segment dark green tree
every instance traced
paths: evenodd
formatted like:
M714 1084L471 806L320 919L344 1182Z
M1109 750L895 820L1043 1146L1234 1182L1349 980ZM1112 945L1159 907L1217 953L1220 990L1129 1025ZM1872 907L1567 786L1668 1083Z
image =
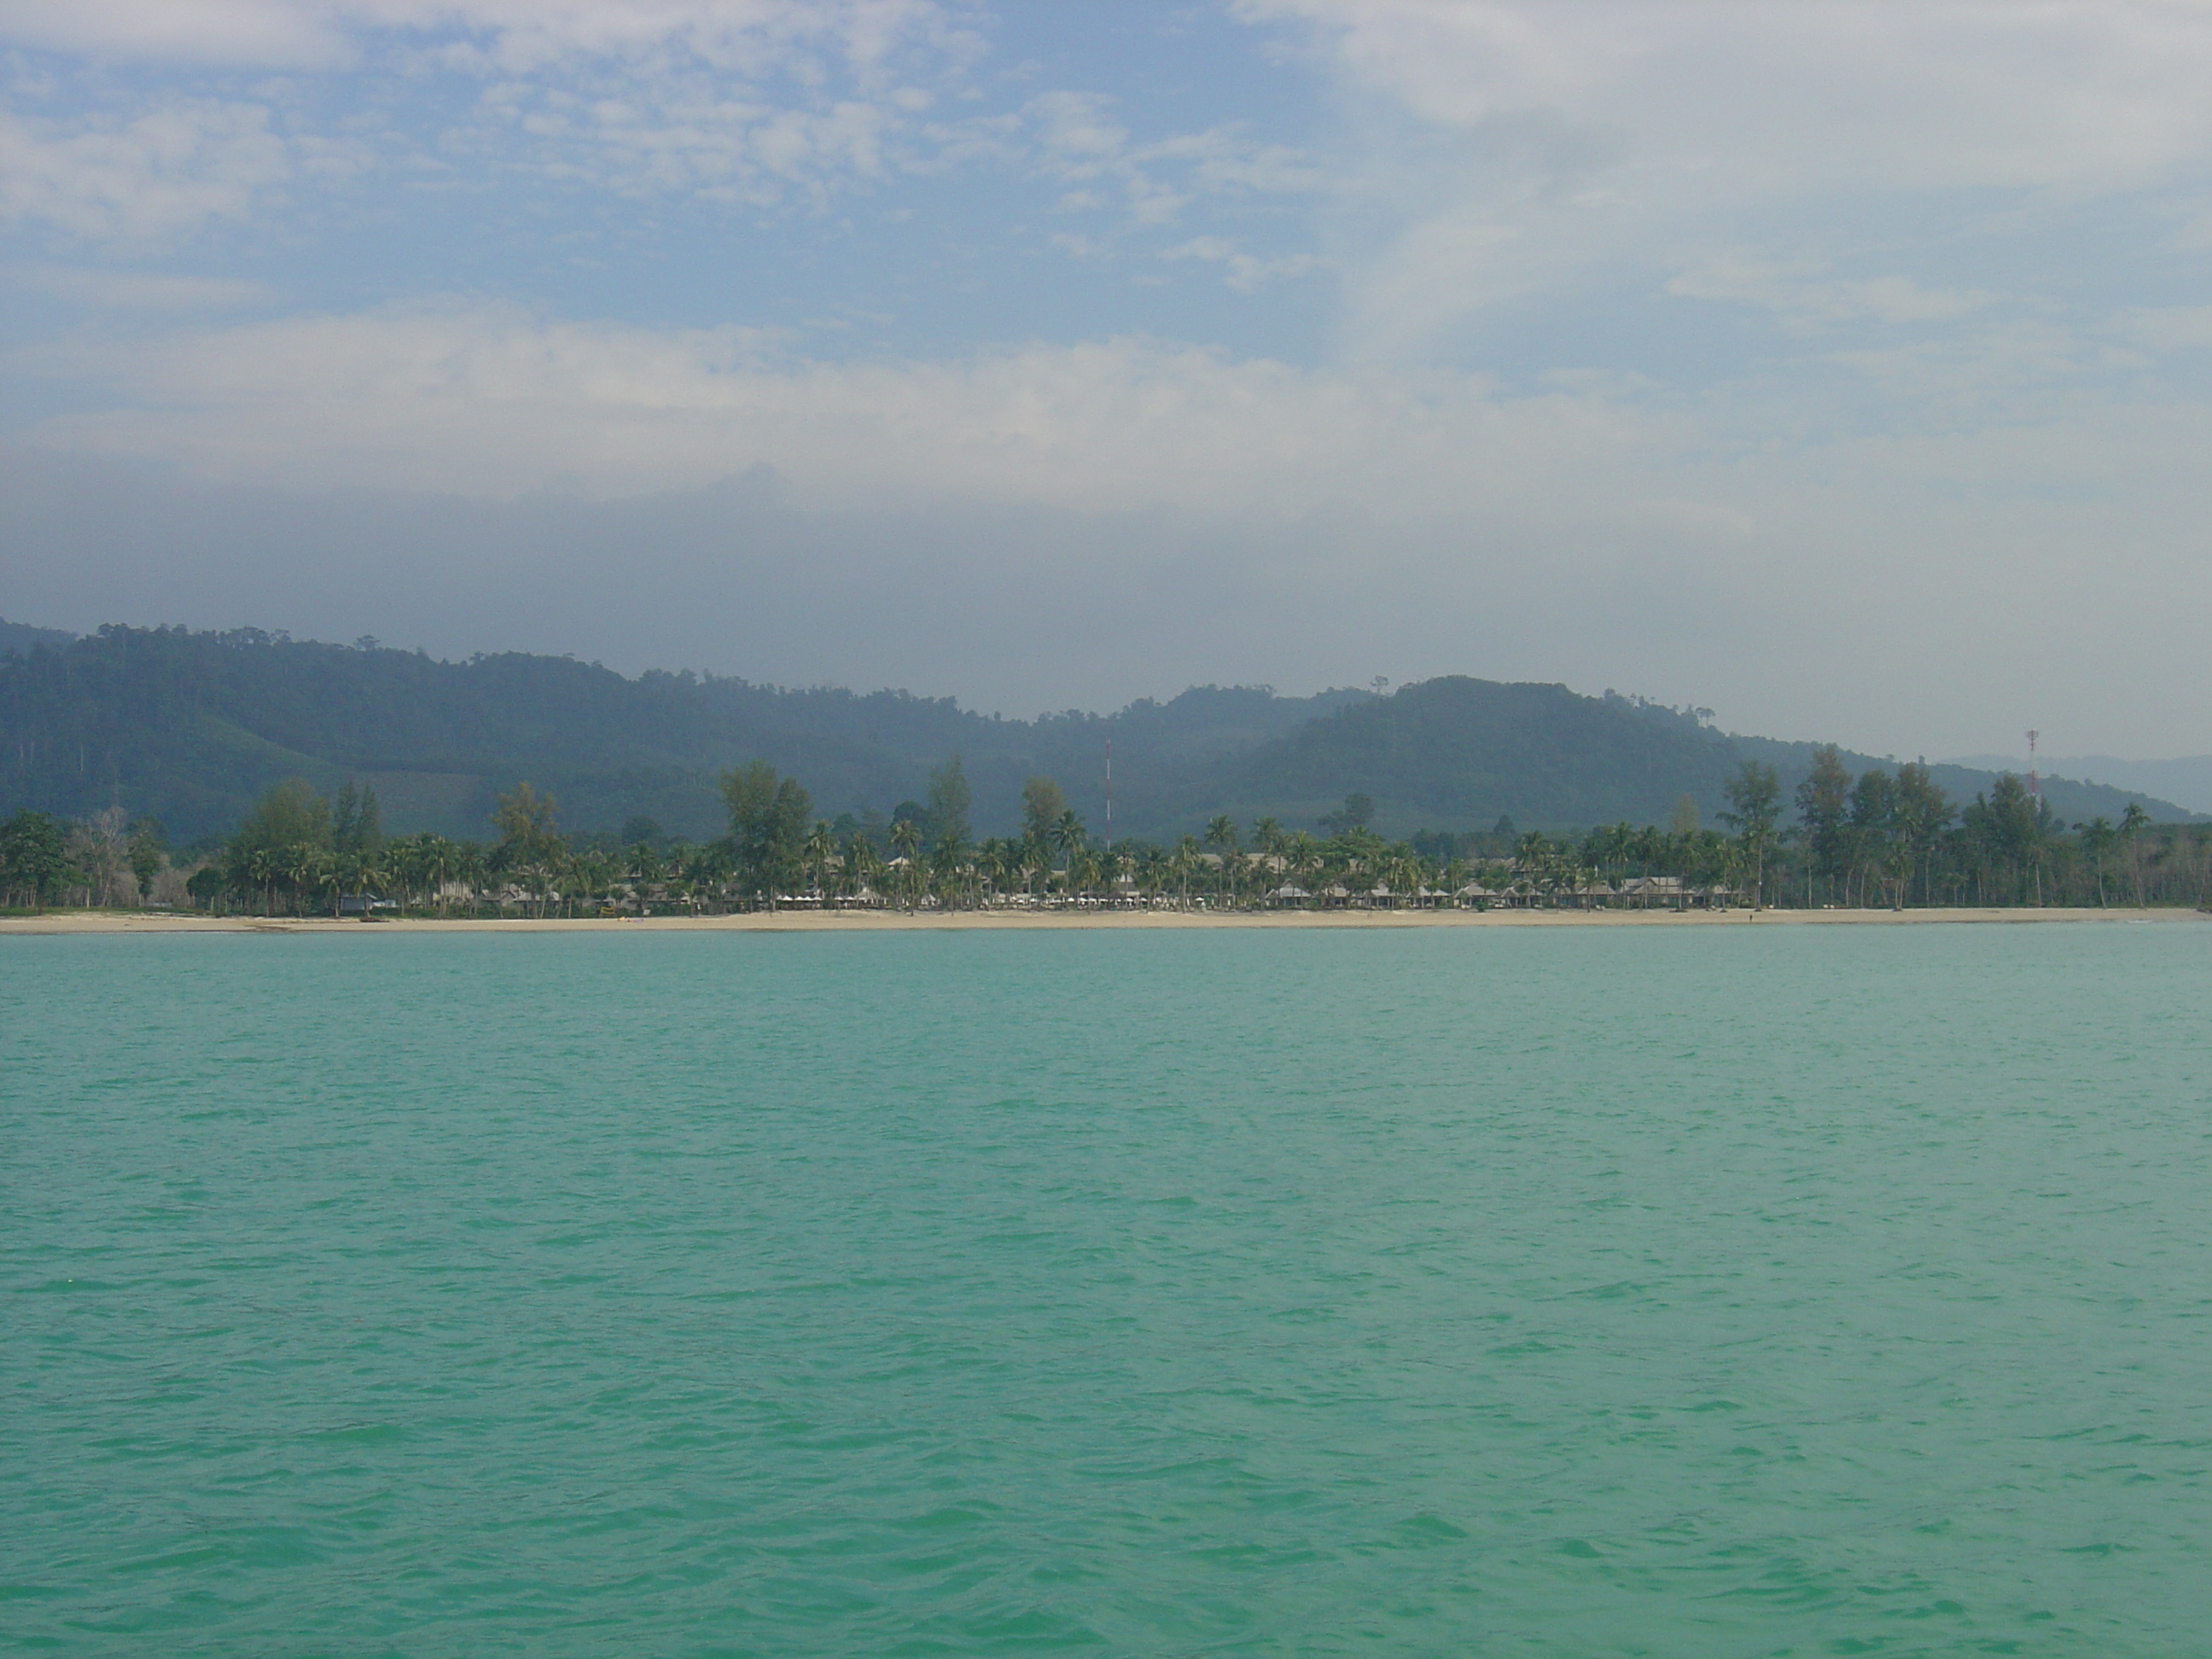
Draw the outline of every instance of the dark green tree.
M1808 873L1824 881L1828 896L1833 898L1835 881L1845 872L1849 860L1849 839L1845 829L1852 779L1834 744L1816 747L1810 773L1795 792L1800 829L1807 849Z
M810 795L793 778L780 777L766 762L756 761L722 775L719 785L728 811L736 878L743 891L773 908L778 891L796 885L812 813Z
M273 787L262 796L225 845L224 861L229 886L241 894L259 893L264 909L274 912L280 891L295 905L312 884L316 861L330 852L331 825L328 802L306 781L295 778Z
M24 808L0 824L0 896L6 902L37 908L58 900L64 888L82 878L68 857L66 832L59 823L47 814Z
M1035 775L1026 781L1023 793L1024 830L1028 838L1043 846L1049 843L1054 824L1070 807L1063 791L1052 778Z
M1870 878L1880 878L1887 886L1895 880L1893 867L1897 810L1897 787L1888 772L1870 767L1855 782L1849 799L1849 813L1843 832L1848 859L1847 902L1850 897L1849 883L1856 884L1859 904L1866 903L1866 884ZM1901 895L1895 902L1901 908Z
M1354 793L1346 796L1340 811L1322 816L1318 821L1321 827L1331 836L1340 836L1350 830L1364 829L1370 823L1376 807L1372 797L1364 793Z
M131 825L125 854L137 884L142 902L151 896L154 881L162 867L166 850L161 823L150 818L140 818Z
M1753 908L1763 908L1763 888L1767 859L1772 846L1781 798L1780 782L1772 767L1747 760L1723 787L1730 808L1720 817L1738 831L1738 839L1750 878Z
M375 854L383 843L379 803L373 787L357 787L349 779L341 787L331 808L331 844L334 851L341 854Z
M1954 815L1953 805L1946 793L1935 784L1924 762L1906 763L1899 769L1895 787L1893 831L1909 884L1911 870L1921 872L1923 902L1932 902L1934 854L1944 829Z
M963 773L960 757L956 752L931 773L927 793L926 827L933 846L951 845L964 848L973 836L970 822L973 793Z

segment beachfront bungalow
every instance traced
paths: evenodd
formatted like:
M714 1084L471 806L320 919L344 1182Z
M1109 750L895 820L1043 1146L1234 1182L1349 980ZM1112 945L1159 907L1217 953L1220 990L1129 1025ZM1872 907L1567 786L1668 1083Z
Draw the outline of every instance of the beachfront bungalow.
M1622 899L1634 908L1684 910L1692 908L1725 908L1741 902L1744 896L1741 890L1720 885L1706 888L1693 888L1678 876L1641 876L1625 880L1618 890Z
M1640 876L1626 879L1620 888L1620 896L1636 908L1684 908L1692 902L1694 895L1679 876Z

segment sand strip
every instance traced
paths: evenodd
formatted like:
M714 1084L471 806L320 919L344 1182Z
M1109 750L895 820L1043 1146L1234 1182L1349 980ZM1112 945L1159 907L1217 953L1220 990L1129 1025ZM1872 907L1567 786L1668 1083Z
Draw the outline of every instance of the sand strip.
M1352 929L1448 927L1709 927L1991 924L2199 922L2212 921L2212 913L2179 908L1934 908L1658 912L1497 909L1493 910L1211 912L1163 909L1128 911L783 911L696 918L396 920L364 923L356 919L228 917L117 911L56 911L36 916L0 918L0 935L246 933L372 935L423 933L853 933L896 931L993 931L1241 928Z

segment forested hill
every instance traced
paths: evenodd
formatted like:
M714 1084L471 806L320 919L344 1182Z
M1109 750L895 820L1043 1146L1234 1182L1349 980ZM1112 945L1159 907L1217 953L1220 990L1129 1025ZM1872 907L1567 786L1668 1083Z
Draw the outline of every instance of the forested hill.
M652 817L669 831L702 838L720 833L724 809L714 786L720 770L757 757L800 777L823 812L890 812L924 792L929 769L957 752L972 786L979 828L1012 824L1024 780L1039 772L1061 778L1085 817L1099 824L1105 741L1132 787L1116 796L1116 814L1158 802L1163 777L1179 779L1366 693L1283 699L1259 689L1195 688L1166 704L1143 701L1109 718L1078 713L1010 721L898 691L783 689L686 672L649 672L634 678L571 659L510 653L446 663L416 653L297 641L248 629L221 634L109 627L55 648L0 658L0 814L26 805L74 817L113 804L156 817L180 841L227 830L264 789L293 776L331 790L349 777L377 789L386 829L482 836L498 793L525 778L556 795L566 829L613 829L635 814Z
M1194 830L1216 812L1310 828L1353 793L1372 797L1377 830L1487 830L1503 815L1525 828L1664 821L1686 793L1710 822L1746 753L1778 765L1786 787L1810 765L1810 746L1727 738L1680 714L1614 696L1584 697L1559 686L1441 678L1383 696L1352 690L1294 699L1255 688L1195 688L1167 702L1139 702L1109 716L1076 713L1012 721L902 692L783 689L686 672L626 676L574 659L511 653L445 663L416 653L298 641L247 629L225 634L113 628L0 653L0 815L27 806L75 817L112 805L158 818L179 842L228 830L260 792L290 776L332 790L349 778L376 788L387 829L482 836L497 793L526 778L559 798L563 828L611 830L639 814L696 839L720 833L720 770L756 757L799 777L823 816L884 814L923 795L929 770L957 752L973 788L978 834L1012 829L1025 778L1054 776L1095 833L1103 829L1104 747L1113 743L1115 832L1158 838ZM2061 817L2120 817L2130 795L2054 780L2046 789ZM1945 768L1940 781L1960 799L1990 786L1994 775ZM2160 819L2189 816L2166 803L2134 796Z
M58 648L76 637L64 631L36 627L26 624L0 621L0 656L10 653L27 653L36 645Z

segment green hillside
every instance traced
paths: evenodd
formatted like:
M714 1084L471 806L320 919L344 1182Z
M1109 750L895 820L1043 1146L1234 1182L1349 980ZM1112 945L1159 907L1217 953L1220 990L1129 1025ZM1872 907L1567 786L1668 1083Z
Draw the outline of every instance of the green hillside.
M1686 794L1711 822L1727 780L1747 756L1776 764L1788 787L1811 765L1811 745L1723 736L1683 714L1613 695L1584 697L1560 686L1443 677L1380 696L1354 690L1281 698L1263 688L1195 688L1169 702L1012 721L902 692L779 688L683 672L624 676L594 664L514 653L446 663L414 652L299 641L246 629L223 634L110 627L82 638L47 637L0 657L0 815L27 806L74 817L112 805L158 818L179 842L227 831L263 790L295 775L330 791L349 778L375 787L388 829L482 836L496 795L525 778L558 796L564 828L610 830L641 814L673 833L703 840L723 829L716 775L755 757L799 777L822 814L884 815L923 795L930 769L957 752L973 787L978 834L1012 830L1026 778L1053 775L1095 833L1104 829L1103 760L1113 747L1116 834L1164 839L1197 830L1216 813L1309 829L1355 793L1373 799L1373 825L1386 834L1488 829L1503 816L1525 829L1664 822ZM2062 818L2119 817L2132 798L2161 820L2190 815L2150 798L2052 779L2046 791ZM1938 780L1960 801L1990 786L1993 775L1946 767Z
M10 653L28 653L33 647L60 647L76 636L66 632L0 620L0 656Z
M1721 805L1723 786L1741 763L1728 740L1688 719L1614 696L1589 698L1558 684L1510 684L1449 676L1407 686L1391 697L1364 700L1311 721L1223 766L1206 805L1243 817L1269 811L1287 823L1310 823L1354 793L1374 799L1376 828L1395 836L1425 828L1487 828L1503 815L1523 827L1663 822L1686 793L1709 817Z

